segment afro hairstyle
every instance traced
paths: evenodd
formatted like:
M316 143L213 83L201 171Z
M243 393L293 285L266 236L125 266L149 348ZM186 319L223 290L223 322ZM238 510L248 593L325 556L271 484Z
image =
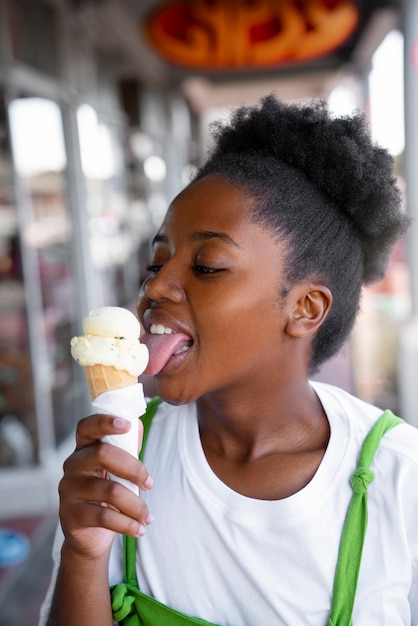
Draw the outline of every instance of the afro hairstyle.
M228 122L217 122L212 126L213 146L206 160L196 173L192 183L210 175L220 176L226 181L244 188L258 200L252 216L255 222L273 230L287 245L283 297L295 282L308 278L326 285L332 291L333 299L331 310L314 339L311 358L311 373L315 372L324 361L336 354L350 333L359 307L362 286L376 281L384 277L392 245L406 231L409 221L403 211L402 198L393 173L393 159L386 150L372 142L366 117L360 111L344 117L333 117L322 99L299 103L285 103L268 94L256 107L241 107L235 110Z

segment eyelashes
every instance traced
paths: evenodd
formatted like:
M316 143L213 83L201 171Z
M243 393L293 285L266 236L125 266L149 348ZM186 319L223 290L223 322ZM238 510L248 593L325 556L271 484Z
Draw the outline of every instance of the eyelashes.
M208 275L218 273L224 271L220 268L215 268L199 264L192 265L192 269L196 274L203 275ZM158 273L163 266L163 264L150 264L146 266L146 270L150 273Z
M196 273L207 275L208 274L212 274L217 273L222 271L222 269L210 267L202 265L195 265L194 264L193 269Z

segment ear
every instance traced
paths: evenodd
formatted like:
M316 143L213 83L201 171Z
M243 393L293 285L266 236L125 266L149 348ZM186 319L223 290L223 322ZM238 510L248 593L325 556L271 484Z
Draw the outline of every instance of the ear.
M316 333L326 318L330 310L332 302L332 293L326 286L310 283L300 283L294 287L291 293L294 304L290 315L286 325L286 331L288 335L297 338L307 337Z

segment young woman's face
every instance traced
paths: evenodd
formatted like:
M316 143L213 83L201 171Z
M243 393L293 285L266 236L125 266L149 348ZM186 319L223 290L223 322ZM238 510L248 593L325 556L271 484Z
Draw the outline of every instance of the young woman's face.
M149 277L144 281L138 304L138 314L146 331L141 340L149 346L150 360L146 373L156 376L158 392L164 399L176 404L194 400L208 393L238 390L284 367L289 356L284 330L289 306L281 300L283 246L271 232L251 220L250 213L255 201L245 190L227 183L218 177L211 176L191 185L174 200L154 241Z

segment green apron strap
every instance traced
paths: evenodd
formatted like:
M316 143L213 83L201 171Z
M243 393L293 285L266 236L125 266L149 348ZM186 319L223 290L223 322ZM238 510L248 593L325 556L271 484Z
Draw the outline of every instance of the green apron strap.
M147 408L145 414L141 418L144 426L143 441L141 451L139 455L139 458L142 462L144 454L147 441L151 426L152 420L162 400L157 396L150 400L147 404Z
M382 438L388 431L405 421L395 416L391 411L385 411L370 431L365 440L360 453L358 466L350 480L353 493L342 534L334 581L331 613L328 626L350 626L352 622L352 615L362 554L368 518L367 503L367 487L374 480L374 475L370 468L371 463Z
M138 589L138 585L136 571L136 537L124 536L123 541L124 569L124 577L127 584L132 585ZM141 451L139 455L139 458L142 462L151 425L152 420L161 402L160 397L153 397L147 404L147 408L145 413L141 418L144 427L143 440Z

